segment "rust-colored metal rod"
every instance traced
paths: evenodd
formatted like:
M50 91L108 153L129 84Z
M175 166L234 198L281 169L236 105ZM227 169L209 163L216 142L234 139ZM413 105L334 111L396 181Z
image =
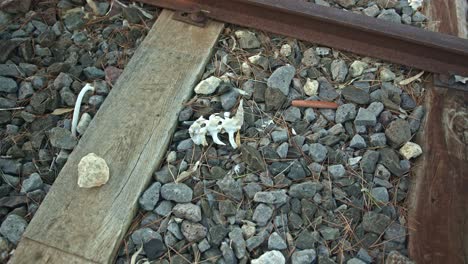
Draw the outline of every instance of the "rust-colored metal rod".
M337 9L324 7L308 2L296 0L138 0L138 1L166 8L182 11L197 11L202 10L208 17L218 20L243 26L250 27L296 38L367 56L374 57L436 73L449 74L456 74L468 76L468 41L449 35L428 31L411 26L393 23Z
M298 100L293 100L291 103L292 106L299 107L317 108L330 109L336 109L338 108L338 104L334 102L318 101Z

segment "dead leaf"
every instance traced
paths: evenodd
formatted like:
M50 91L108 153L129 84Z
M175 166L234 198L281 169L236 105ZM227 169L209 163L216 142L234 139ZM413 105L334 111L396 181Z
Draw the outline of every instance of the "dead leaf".
M399 85L407 85L413 82L421 77L424 73L424 71L419 72L421 73L416 74L416 75L406 79L399 82Z
M73 108L58 108L56 109L50 114L55 115L57 115L55 116L61 115L72 112L73 110Z
M240 146L241 144L240 132L239 131L236 135L236 140L235 138L237 146Z
M96 3L92 0L86 0L87 4L88 4L95 14L99 14L99 10Z

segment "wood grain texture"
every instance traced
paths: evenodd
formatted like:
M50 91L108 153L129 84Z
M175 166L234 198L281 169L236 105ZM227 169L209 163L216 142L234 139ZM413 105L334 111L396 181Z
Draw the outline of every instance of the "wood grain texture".
M67 253L49 246L41 244L37 242L24 237L21 242L15 250L15 255L22 257L16 258L15 263L30 264L32 263L37 264L64 263L71 264L96 264L96 262L91 261L75 255Z
M410 199L409 222L410 226L409 249L410 256L418 263L468 263L468 150L465 133L468 129L468 93L433 86L429 87L425 100L426 115L424 123L417 138L418 142L423 147L424 155L417 161L412 194ZM466 38L466 0L433 0L428 3L427 14L431 21L440 21L438 31ZM463 13L459 9L464 9Z
M172 19L172 11L163 11L153 27L126 67L124 72L100 109L59 175L52 188L25 232L25 237L38 243L97 263L107 263L112 262L120 242L136 212L138 198L150 180L153 172L164 158L168 144L175 129L178 115L204 70L217 39L223 27L221 23L210 21L206 28L198 28ZM77 186L77 165L81 158L91 152L103 157L107 162L110 169L110 181L100 188L82 189ZM12 263L22 263L23 255L16 254ZM47 254L43 254L41 261L51 257ZM27 249L18 252L26 254ZM37 244L28 243L33 247ZM21 242L23 248L25 242Z

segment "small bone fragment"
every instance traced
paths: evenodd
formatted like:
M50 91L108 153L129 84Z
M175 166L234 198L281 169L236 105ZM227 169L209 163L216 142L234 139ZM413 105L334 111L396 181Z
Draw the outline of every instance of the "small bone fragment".
M78 165L78 186L82 188L87 188L98 187L105 184L109 179L109 169L104 159L100 157L93 153L89 153L89 154L83 157L80 161Z
M221 145L226 145L218 137L218 133L228 133L231 146L235 149L238 145L234 137L235 133L240 130L244 119L243 102L241 99L236 115L232 118L228 117L231 115L227 111L224 115L224 119L217 114L211 115L208 120L201 117L192 124L189 129L189 133L192 140L195 144L200 145L207 145L206 138L206 132L213 138L214 143Z
M225 145L218 137L218 133L221 132L222 128L222 124L223 120L221 117L215 115L211 115L209 118L208 122L206 124L207 131L213 139L213 141L217 144L221 145Z
M190 138L191 136L193 142L197 145L201 145L205 146L208 145L206 139L206 133L207 131L206 126L206 122L207 120L202 117L200 117L190 126L189 130Z

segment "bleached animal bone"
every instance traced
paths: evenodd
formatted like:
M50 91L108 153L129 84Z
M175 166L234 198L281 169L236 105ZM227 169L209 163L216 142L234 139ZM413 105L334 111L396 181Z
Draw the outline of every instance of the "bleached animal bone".
M201 116L200 118L199 118L190 126L189 131L192 141L197 145L201 145L206 146L207 144L206 137L206 130L207 132L206 125L206 121L208 121Z
M238 147L235 141L234 134L239 131L242 125L244 120L243 102L241 99L236 115L230 119L230 113L225 111L224 115L224 119L217 114L211 114L207 121L205 118L201 117L192 124L189 129L189 133L193 142L198 145L207 145L206 138L207 132L213 139L214 143L221 145L225 145L225 143L220 140L218 136L219 133L227 133L229 137L229 141L232 147L235 149Z

